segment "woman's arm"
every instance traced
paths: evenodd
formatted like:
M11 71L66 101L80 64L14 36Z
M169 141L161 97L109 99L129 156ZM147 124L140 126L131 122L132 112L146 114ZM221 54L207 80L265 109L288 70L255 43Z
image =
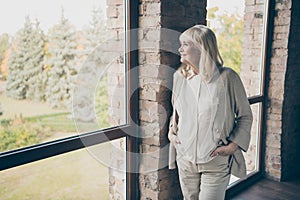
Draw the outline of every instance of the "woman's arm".
M232 101L233 109L234 114L235 112L235 124L233 129L227 139L230 142L226 145L218 148L210 155L213 156L219 155L224 156L232 154L239 148L243 150L243 151L247 151L250 141L250 137L251 129L253 118L252 113L246 93L243 85L239 75L233 72L233 76L227 81L233 81L229 85L229 90L228 92L230 101Z
M235 75L234 80L232 95L234 95L230 98L234 101L234 112L236 116L235 119L235 123L234 127L232 131L227 139L232 142L238 145L243 151L247 151L249 146L250 141L251 129L253 118L252 112L244 87L240 78L237 74L233 74Z

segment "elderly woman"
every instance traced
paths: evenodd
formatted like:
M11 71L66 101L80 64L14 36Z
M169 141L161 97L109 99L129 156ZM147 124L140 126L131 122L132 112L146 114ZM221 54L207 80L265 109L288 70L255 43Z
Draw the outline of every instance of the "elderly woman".
M183 32L180 37L180 41L181 45L179 49L182 65L174 74L172 96L173 114L170 120L170 126L168 136L171 143L170 148L170 158L169 169L175 168L175 159L178 167L180 184L183 193L184 199L189 200L195 199L206 200L220 200L224 199L226 189L228 185L231 174L241 178L246 175L245 161L243 156L242 151L247 151L249 144L251 127L253 119L251 109L245 91L244 87L238 74L231 69L223 66L223 61L218 49L216 37L212 30L203 25L196 25Z

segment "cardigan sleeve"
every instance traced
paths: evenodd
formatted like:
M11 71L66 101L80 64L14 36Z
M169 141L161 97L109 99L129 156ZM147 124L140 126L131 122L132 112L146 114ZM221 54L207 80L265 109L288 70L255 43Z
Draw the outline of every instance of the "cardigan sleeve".
M242 82L239 76L235 72L234 75L232 88L232 92L229 94L233 95L230 97L233 102L234 109L235 115L235 124L233 129L228 138L228 140L229 140L237 144L243 151L247 151L249 146L250 141L251 129L253 118L253 117L250 105Z
M176 88L178 84L178 72L176 71L173 77L173 81L172 96L171 102L173 107L173 112L170 118L169 126L168 137L169 139L170 134L174 134L176 135L178 128L178 115L175 108L174 101L176 93L175 91L178 91L178 88ZM175 169L176 167L175 160L176 162L176 150L174 145L170 142L169 151L169 169Z
M178 88L176 88L178 84L178 74L177 74L178 72L176 71L173 77L173 83L172 92L172 96L171 101L173 109L173 113L172 114L169 121L169 133L167 134L174 134L176 135L178 128L178 115L176 111L175 104L174 106L174 101L176 93L177 91L178 93Z

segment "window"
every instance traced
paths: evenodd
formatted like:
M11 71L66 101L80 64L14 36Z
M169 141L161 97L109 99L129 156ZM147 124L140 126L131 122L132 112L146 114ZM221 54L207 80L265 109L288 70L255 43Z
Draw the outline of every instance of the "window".
M109 184L110 171L107 169L113 165L113 162L110 149L113 147L112 142L107 142L92 146L87 149L81 149L41 160L9 169L0 171L0 191L1 199L74 199L109 199L109 187L113 188L113 183ZM98 158L90 155L96 150L102 150L102 154L97 154ZM124 173L120 179L127 180ZM113 142L119 142L126 138L121 138ZM123 188L122 195L126 194L124 186Z
M61 162L70 155L77 156L84 154L84 148L88 154L83 157L93 156L95 160L102 158L97 156L105 152L99 150L108 149L106 144L111 143L110 147L126 148L126 152L136 152L137 148L135 140L137 116L137 83L136 74L130 72L137 64L137 56L136 51L131 51L130 46L135 43L137 38L130 35L129 30L137 27L137 10L138 4L134 1L102 1L93 7L93 1L84 1L70 2L66 0L57 2L52 1L42 2L33 0L26 3L26 12L25 24L16 23L18 32L1 33L1 41L7 41L7 51L0 56L5 55L2 61L1 70L1 89L1 129L0 133L1 141L0 166L1 176L34 166L50 165L57 159L63 165L72 166ZM127 168L123 172L128 190L123 194L129 199L135 198L135 190L129 189L137 186L135 175L130 170L136 167L129 156L122 154L124 160L123 167ZM41 169L37 172L37 177L42 174L48 172ZM11 13L16 13L13 6L6 9ZM46 21L53 18L57 20L53 22ZM36 21L30 20L37 17ZM11 41L5 38L13 38ZM100 197L102 192L98 191Z
M246 159L247 173L247 180L253 179L261 174L262 146L262 138L264 122L263 117L266 96L265 91L266 62L267 46L267 32L269 12L269 1L256 1L256 2L244 0L236 1L230 3L218 0L208 0L208 11L207 18L208 24L216 33L220 48L221 54L224 60L224 65L232 68L240 75L246 90L253 114L254 119L251 132L251 138L249 150L244 154ZM229 189L233 188L243 181L233 176L230 181Z

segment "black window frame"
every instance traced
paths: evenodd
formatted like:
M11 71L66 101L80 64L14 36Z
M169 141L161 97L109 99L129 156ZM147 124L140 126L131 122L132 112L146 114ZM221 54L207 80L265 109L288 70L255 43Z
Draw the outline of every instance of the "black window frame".
M138 113L139 108L138 99L138 73L130 73L130 71L138 71L136 70L130 70L139 65L138 64L138 52L131 47L136 46L138 38L134 32L136 31L129 31L138 28L138 1L132 0L124 0L125 12L126 42L125 49L127 53L125 53L125 63L128 76L126 85L127 89L126 99L127 105L127 114L128 124L102 130L98 130L48 142L8 151L0 153L0 171L16 167L51 157L59 155L102 143L120 138L126 137L126 148L128 152L138 152L138 136L138 127L137 125L139 120ZM126 156L127 169L126 178L126 195L127 199L138 199L138 174L130 172L136 172L138 161L131 157L129 153Z

